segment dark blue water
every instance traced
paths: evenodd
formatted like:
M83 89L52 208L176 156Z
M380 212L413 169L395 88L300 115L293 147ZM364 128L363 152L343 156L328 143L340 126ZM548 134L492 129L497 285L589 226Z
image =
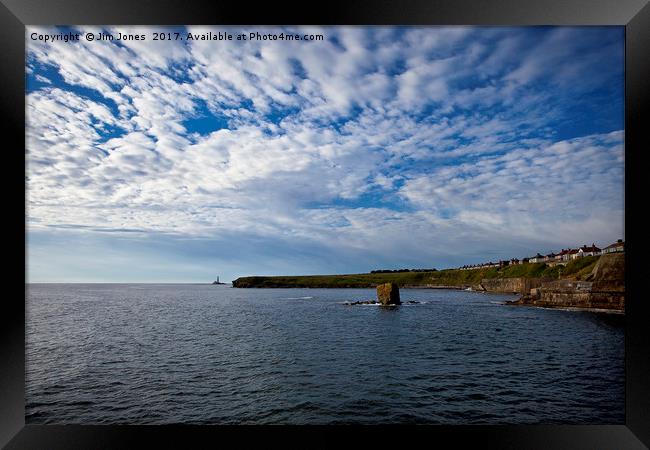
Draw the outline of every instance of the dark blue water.
M414 423L483 424L561 423L624 424L624 332L622 316L507 306L500 303L514 296L443 290L401 290L402 301L415 300L423 303L387 308L372 305L346 306L341 302L374 298L374 289L235 289L228 286L194 285L28 285L26 317L26 423L71 424L164 424L168 423L253 424Z

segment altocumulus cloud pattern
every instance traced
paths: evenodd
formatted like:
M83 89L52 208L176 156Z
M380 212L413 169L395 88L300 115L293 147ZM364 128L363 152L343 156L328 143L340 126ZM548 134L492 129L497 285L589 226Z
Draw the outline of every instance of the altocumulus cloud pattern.
M184 240L229 244L231 253L210 256L228 260L242 272L365 270L382 266L445 266L593 242L607 242L622 236L624 203L623 27L556 28L424 27L152 28L28 28L28 33L101 32L130 34L159 31L248 33L252 31L323 34L323 42L275 41L224 42L200 41L27 42L27 163L28 227L38 267L38 255L59 236L99 236L103 239L159 239L172 244Z

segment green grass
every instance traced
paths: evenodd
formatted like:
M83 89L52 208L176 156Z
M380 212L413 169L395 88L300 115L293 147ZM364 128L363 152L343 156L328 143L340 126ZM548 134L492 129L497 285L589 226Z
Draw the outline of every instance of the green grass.
M236 287L281 287L304 288L360 288L375 287L379 284L390 282L394 282L401 286L422 286L426 285L459 287L477 285L482 279L505 278L550 278L557 279L561 271L562 278L572 278L583 279L590 273L599 257L595 256L577 259L570 262L565 266L550 267L543 263L533 263L510 266L501 269L495 268L489 268L466 270L448 269L432 272L416 272L332 275L295 276L245 277L239 278L232 283Z
M301 287L310 288L315 287L330 287L334 288L339 287L374 287L381 283L394 282L401 286L413 284L420 285L428 283L427 279L433 272L421 272L413 273L405 272L403 273L361 274L335 275L293 276L251 277L241 277L234 281L233 285L237 287L269 287Z
M562 276L565 277L574 278L580 280L584 280L591 272L599 259L599 256L588 256L586 257L580 258L572 261L568 263L562 271Z

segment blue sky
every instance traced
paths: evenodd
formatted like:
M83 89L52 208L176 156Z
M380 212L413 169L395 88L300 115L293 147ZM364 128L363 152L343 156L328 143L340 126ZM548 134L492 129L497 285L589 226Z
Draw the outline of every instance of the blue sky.
M27 27L27 269L29 282L202 282L248 275L354 273L383 268L450 267L503 258L522 257L585 244L607 245L624 235L624 27L468 27L293 27L277 28L189 27L51 28ZM323 34L324 41L152 41L153 31L171 31L199 33L225 31L235 34L253 31ZM66 31L146 34L146 41L41 42L29 39L31 33L53 34Z

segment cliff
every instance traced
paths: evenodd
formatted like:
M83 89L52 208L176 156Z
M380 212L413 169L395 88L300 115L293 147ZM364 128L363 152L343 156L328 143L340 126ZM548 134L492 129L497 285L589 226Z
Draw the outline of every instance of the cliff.
M600 257L584 257L570 262L565 266L549 266L543 263L533 263L508 266L501 268L484 268L467 270L453 269L425 272L378 273L331 275L289 276L257 276L241 277L233 281L233 287L240 288L375 288L381 284L393 282L401 287L462 289L470 287L491 292L506 292L525 293L542 282L551 279L557 279L560 274L565 278L570 277L578 279L588 275Z
M477 285L473 287L474 290L479 291L483 291L499 293L512 293L525 294L529 293L531 289L539 287L545 282L552 280L549 278L532 278L519 277L515 278L506 278L484 279Z

